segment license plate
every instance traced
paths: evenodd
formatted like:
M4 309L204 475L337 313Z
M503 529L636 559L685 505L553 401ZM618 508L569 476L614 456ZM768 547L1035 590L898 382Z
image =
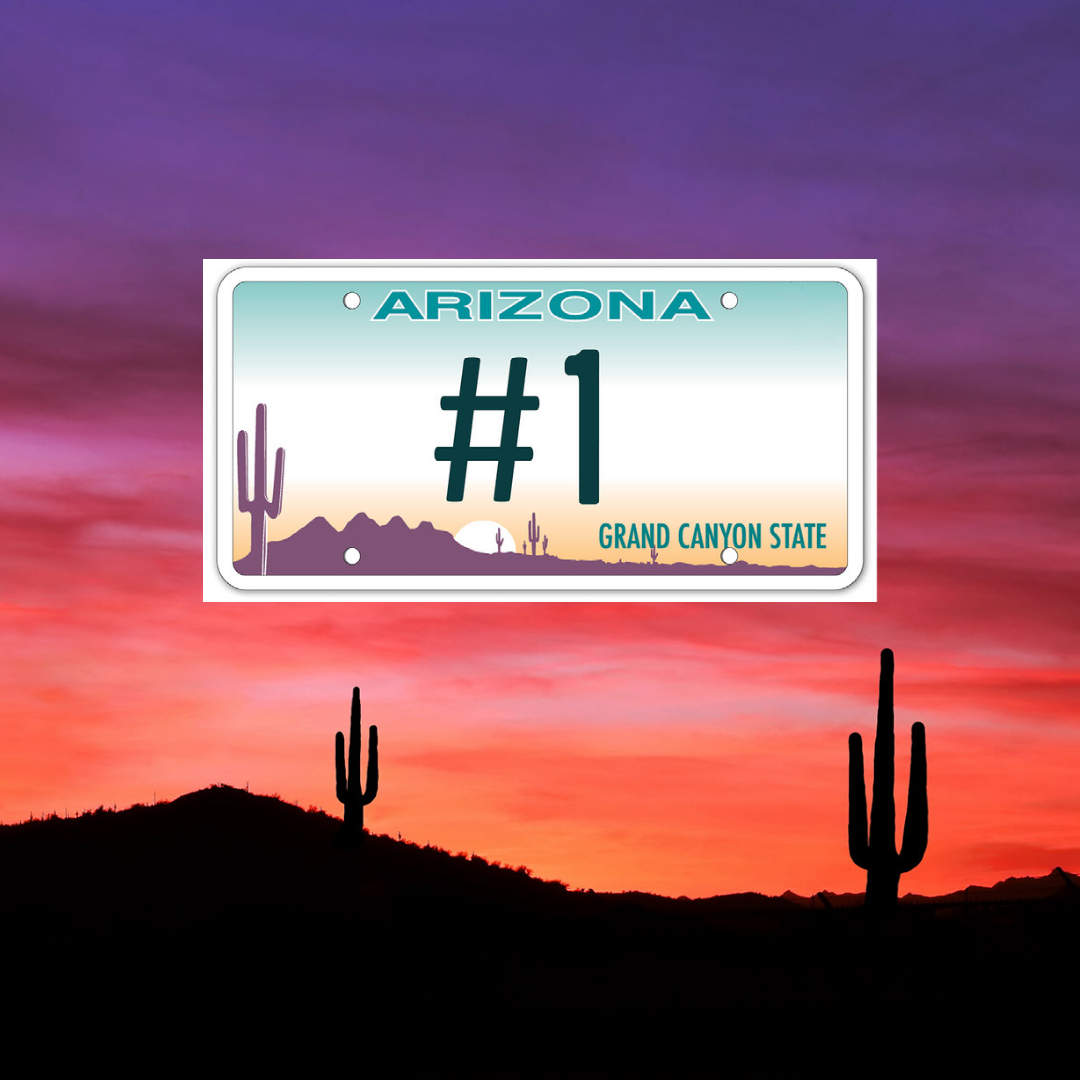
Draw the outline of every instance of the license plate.
M345 266L262 266L233 270L217 291L217 567L225 581L240 590L708 590L843 589L859 575L863 562L863 291L850 271L830 266L365 264Z

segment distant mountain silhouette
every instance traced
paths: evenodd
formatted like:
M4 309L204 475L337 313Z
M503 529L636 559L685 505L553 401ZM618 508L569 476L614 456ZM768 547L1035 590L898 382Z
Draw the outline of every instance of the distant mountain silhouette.
M517 575L540 576L565 575L641 575L650 577L680 575L776 576L794 573L835 577L844 571L840 568L761 566L740 559L730 566L667 562L651 563L647 550L620 550L622 560L578 560L510 551L488 554L465 548L447 531L437 530L428 520L411 529L399 515L380 525L364 513L358 513L339 532L322 516L313 519L288 538L267 544L267 574L272 575L334 575L357 576L407 575ZM251 553L233 563L238 573L258 576L261 567L257 557ZM351 565L343 557L350 547L361 553L358 561ZM673 559L676 554L669 549L662 554Z
M1057 867L1048 874L1038 877L1009 878L990 886L969 886L964 889L938 896L927 896L910 893L899 898L900 905L933 905L944 906L1025 902L1046 899L1068 899L1074 895L1080 898L1080 876ZM783 894L784 899L804 907L812 907L824 897L832 907L860 907L864 900L864 893L849 893L837 894L826 891L810 897L803 897L789 891Z
M912 1060L934 1061L936 1071L999 1068L1032 1052L1032 1032L1068 1032L1075 1016L1075 993L1062 978L1080 961L1077 877L1060 871L1029 884L1001 883L988 891L1009 903L953 906L902 901L895 920L881 923L835 896L831 902L747 894L699 899L582 892L477 858L370 834L358 849L336 844L341 819L228 787L214 787L162 804L0 827L0 917L5 928L8 1051L23 1039L53 1064L78 1064L97 1051L115 1065L145 1063L148 1053L227 1067L321 1070L359 1055L379 1061L388 1075L769 1075L876 1056L875 1075L910 1075Z

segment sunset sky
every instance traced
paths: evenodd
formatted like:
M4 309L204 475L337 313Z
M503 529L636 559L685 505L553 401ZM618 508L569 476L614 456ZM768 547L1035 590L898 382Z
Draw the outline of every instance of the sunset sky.
M688 894L862 889L846 849L847 734L872 742L880 648L896 651L898 816L902 820L910 723L927 725L931 838L925 859L900 888L928 893L1080 865L1080 631L1078 176L1076 60L1080 29L1072 3L748 4L563 3L45 4L11 0L0 15L0 374L1 821L172 797L218 782L334 811L332 737L347 726L351 687L362 687L365 720L380 725L381 785L365 819L374 830L501 860L580 887ZM203 604L201 270L203 258L878 259L878 602L873 604Z

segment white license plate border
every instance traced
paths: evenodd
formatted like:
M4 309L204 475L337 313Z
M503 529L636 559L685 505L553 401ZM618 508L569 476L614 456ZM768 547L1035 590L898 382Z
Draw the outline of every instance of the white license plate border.
M876 260L205 260L204 265L204 419L206 423L204 455L204 599L327 600L353 599L464 600L571 599L575 600L758 599L876 599ZM412 575L375 577L270 575L263 577L239 574L232 565L233 431L232 290L242 281L461 281L483 277L489 280L609 280L614 273L629 283L693 278L698 281L838 281L848 291L847 465L848 566L837 576L799 575L665 578L508 575L504 577Z

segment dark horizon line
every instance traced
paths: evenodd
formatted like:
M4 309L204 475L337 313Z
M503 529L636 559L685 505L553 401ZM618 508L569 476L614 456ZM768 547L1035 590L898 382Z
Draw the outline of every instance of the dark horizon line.
M606 892L584 887L571 887L559 880L538 877L525 865L517 867L475 853L453 852L430 842L424 843L373 831L365 826L364 832L373 837L425 850L433 850L464 861L482 861L485 865L513 873L524 873L537 883L563 886L568 892L604 896L648 896L675 902L685 901L690 903L746 896L759 896L769 899L803 901L812 906L821 897L853 901L865 896L865 892L836 892L823 888L807 896L789 889L776 896L752 890L695 897L677 896L627 889L620 892ZM171 805L180 799L212 790L226 790L244 794L257 799L271 799L310 815L320 816L338 824L343 824L343 818L312 805L306 808L277 794L262 794L225 783L217 783L179 795L172 799L155 799L149 803L133 803L126 808L107 807L103 804L92 810L85 810L73 815L53 813L13 823L0 823L0 831L92 818L99 815L113 815ZM949 898L973 889L991 891L1012 881L1041 881L1058 873L1067 887L1080 893L1080 884L1070 881L1068 875L1080 879L1080 873L1055 866L1042 875L1009 876L990 885L972 884L938 896L927 896L909 891L898 899L913 906L971 906L981 904L1019 903L1037 899L1004 897L952 902ZM856 905L843 903L838 906L845 909Z

